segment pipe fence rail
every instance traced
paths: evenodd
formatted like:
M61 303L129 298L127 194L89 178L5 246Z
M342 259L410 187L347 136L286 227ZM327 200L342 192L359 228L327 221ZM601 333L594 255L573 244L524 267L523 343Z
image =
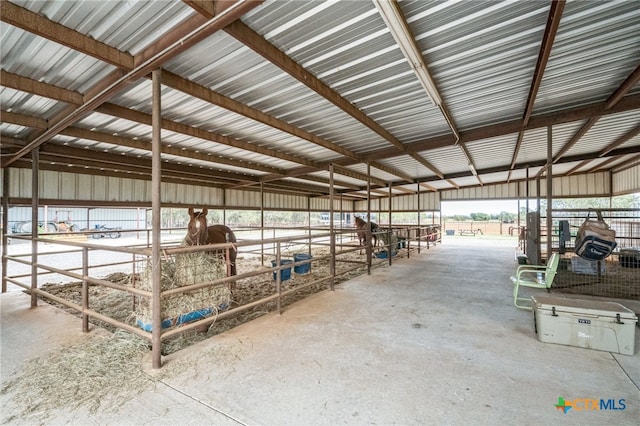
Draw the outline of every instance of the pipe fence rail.
M247 227L234 229L238 242L197 246L182 246L185 228L162 229L161 234L161 268L170 270L169 265L178 257L212 252L225 253L234 248L237 252L238 275L222 276L213 279L193 278L192 282L172 288L161 288L160 295L141 287L141 277L152 264L151 235L148 229L119 230L121 237L117 239L95 239L91 236L97 231L68 232L64 234L40 233L36 239L29 234L11 234L13 242L2 256L8 267L2 272L3 291L7 291L7 284L12 284L32 295L31 304L37 306L38 298L60 305L81 317L81 330L88 333L91 321L127 331L147 340L153 352L162 353L162 343L189 331L201 330L218 321L257 307L275 305L274 311L281 315L284 299L314 288L333 288L337 280L355 273L370 273L372 267L391 265L394 259L410 256L441 242L440 225L380 227L376 234L382 243L374 248L370 243L360 247L354 228L339 228L331 230L326 227L283 227L261 228ZM186 309L184 322L171 317L161 303L175 298L210 290L221 291L230 291L230 302L225 306L194 306ZM246 285L266 288L267 292L256 299L232 306L234 292ZM149 323L141 322L136 307L144 305L152 306L154 298L159 299L161 308L151 313L155 321L150 324L163 324L159 329L149 328ZM100 304L103 292L108 292L108 304L121 304L128 315L115 314ZM58 290L65 286L72 288L71 296ZM294 271L295 285L286 282L292 279L290 272ZM160 350L153 350L154 342L160 341ZM239 267L251 262L252 267ZM35 252L25 250L36 246ZM109 279L115 275L120 281ZM229 262L227 254L222 260Z

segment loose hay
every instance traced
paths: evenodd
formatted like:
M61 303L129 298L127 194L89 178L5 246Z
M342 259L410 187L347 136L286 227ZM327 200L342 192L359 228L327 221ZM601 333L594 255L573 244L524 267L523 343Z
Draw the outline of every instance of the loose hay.
M109 288L98 285L90 284L88 288L90 308L104 315L109 317L131 325L135 325L135 318L133 314L133 296L123 291ZM42 285L41 289L61 298L78 305L82 305L82 282L70 282L65 284L49 283ZM130 285L132 275L123 273L114 273L103 278L104 280L123 285ZM82 316L75 309L69 308L56 302L40 296L39 297L44 301L70 313L76 316ZM90 321L95 325L113 332L117 328L96 318L92 317Z
M161 310L165 324L175 325L180 323L184 318L190 314L204 310L210 310L215 313L220 309L225 309L230 305L231 293L226 284L211 284L216 280L226 277L226 263L224 259L204 252L178 254L173 257L163 259L161 265L161 291L203 283L211 283L208 287L197 290L187 291L167 297L161 298ZM135 314L139 325L146 329L152 321L152 313L151 300L147 298L138 298L135 307ZM136 286L144 290L152 291L152 266L150 260L145 262L144 267Z
M5 421L11 421L37 415L39 421L50 411L54 411L63 407L74 410L83 407L95 414L100 408L101 402L108 400L111 407L120 405L135 395L154 387L154 382L140 367L143 355L150 350L148 344L142 339L123 331L118 331L110 336L94 335L86 342L62 348L30 362L5 384L0 391L3 394L11 394L16 406L21 410Z
M8 378L0 390L1 395L8 395L18 408L14 410L9 418L3 417L2 421L6 423L37 419L41 423L47 423L47 417L61 408L73 410L82 408L94 413L117 407L135 395L146 390L152 390L165 374L194 367L193 358L187 362L174 361L163 368L159 376L150 377L141 369L142 357L150 351L149 342L127 332L99 322L92 318L92 322L116 332L110 337L93 334L88 342L70 347L64 347L39 359L29 362L26 367ZM231 317L214 322L207 333L198 333L192 330L163 341L163 356L273 311L276 301L249 309ZM126 323L133 323L131 295L122 291L91 285L89 289L92 308ZM266 282L263 276L253 277L239 281L234 292L234 303L240 306L273 294L275 286L270 273ZM324 259L315 261L312 274L296 275L294 279L282 283L282 289L287 290L314 279L314 274L327 275L329 270L329 260ZM81 282L62 284L46 284L42 287L67 300L79 303ZM144 283L140 276L151 273L144 268L138 268L139 274L116 273L103 278L109 281L124 285L151 286L150 279ZM307 287L283 299L282 307L327 288L324 284ZM258 256L244 258L241 267L247 271L264 267ZM224 363L236 362L237 358L234 354L220 353L216 346L214 356ZM337 282L360 275L362 271L355 270L338 277ZM189 284L201 281L186 271L187 277L182 280ZM165 273L176 267L177 261L162 265ZM173 288L171 282L163 276L162 289ZM214 277L225 276L224 270L217 270ZM363 259L354 253L352 259ZM317 258L326 252L314 253ZM219 262L218 267L223 268L224 262ZM47 303L58 304L47 299Z
M219 333L223 332L273 311L277 302L271 302L245 310L232 316L214 321L205 334L192 329L162 341L162 355L168 355ZM274 294L275 286L271 272L267 272L270 267L263 264L259 256L243 256L238 263L239 273L254 271L264 267L266 274L237 280L232 297L228 302L233 306L242 306ZM125 292L91 284L88 289L91 308L107 316L131 325L136 325L136 316L133 312L134 300L133 296ZM328 259L322 257L328 254L328 249L317 249L312 253L315 260L310 274L301 275L295 274L293 278L281 283L282 290L286 291L297 287L308 282L329 274L330 264ZM77 304L81 304L81 282L73 282L65 284L45 284L42 288L53 294ZM102 279L123 285L132 285L143 288L141 277L144 273L148 273L146 259L136 267L137 274L113 273ZM283 299L280 306L284 307L328 287L328 282L306 287ZM345 273L345 269L353 269L353 264L338 263L337 270L336 284L360 275L366 270L366 266ZM115 327L91 317L89 322L110 331L116 331ZM74 315L81 316L78 312L48 299L43 299L48 303L68 311ZM352 260L363 260L363 256L355 252L341 257ZM175 261L167 265L163 264L164 271L175 267ZM169 285L169 280L164 276L162 287ZM150 290L151 283L147 279L145 289ZM223 268L224 262L220 261L219 266Z

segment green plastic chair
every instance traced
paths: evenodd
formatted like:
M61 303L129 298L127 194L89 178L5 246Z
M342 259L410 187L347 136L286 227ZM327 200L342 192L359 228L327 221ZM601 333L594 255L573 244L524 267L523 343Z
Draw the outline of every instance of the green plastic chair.
M516 275L510 278L514 285L513 291L514 299L514 304L517 308L522 309L532 310L531 302L530 298L519 297L518 293L521 286L535 288L550 289L557 271L560 258L559 253L552 253L546 265L522 265L517 268ZM539 282L536 275L542 272L542 280ZM528 301L530 304L523 304L522 301Z

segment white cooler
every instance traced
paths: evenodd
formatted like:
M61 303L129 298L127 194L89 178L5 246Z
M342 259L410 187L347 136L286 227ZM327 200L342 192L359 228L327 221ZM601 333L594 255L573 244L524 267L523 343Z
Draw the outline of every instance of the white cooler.
M635 331L638 318L633 311L618 303L592 300L571 299L551 296L532 296L535 329L540 341L606 351L629 355L634 355L635 337Z

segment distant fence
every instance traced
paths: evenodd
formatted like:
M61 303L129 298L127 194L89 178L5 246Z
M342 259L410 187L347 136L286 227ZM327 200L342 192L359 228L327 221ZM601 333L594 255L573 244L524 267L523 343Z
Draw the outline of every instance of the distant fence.
M507 235L518 236L519 228L517 223L504 223L497 221L444 221L443 228L446 235L474 235L478 234L487 235Z

